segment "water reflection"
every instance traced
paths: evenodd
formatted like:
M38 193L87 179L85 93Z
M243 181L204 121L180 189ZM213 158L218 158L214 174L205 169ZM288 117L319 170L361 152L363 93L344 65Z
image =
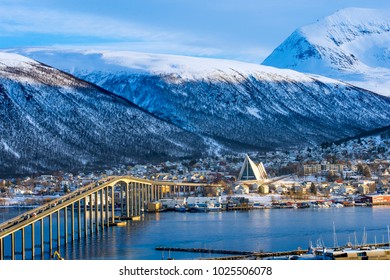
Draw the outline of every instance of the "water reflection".
M169 212L145 214L143 219L139 221L129 221L125 227L111 227L91 236L84 237L72 243L69 238L68 246L61 246L61 256L67 259L81 259L85 260L94 259L137 259L142 260L167 258L169 254L176 259L195 259L203 257L210 257L209 254L200 254L156 251L155 247L185 247L223 249L250 251L281 251L307 247L310 241L314 242L320 238L328 246L333 246L335 232L339 245L356 242L362 243L364 231L366 240L371 243L387 241L387 227L390 223L389 207L352 207L350 208L303 209L265 209L246 212L185 213ZM8 210L0 209L0 218L19 214L18 209ZM40 244L40 227L38 223L35 228L36 244ZM45 244L46 259L50 257L47 249L49 244ZM56 226L53 226L53 237L57 237ZM61 227L61 238L64 239L64 227ZM53 225L56 225L56 215L53 215ZM45 219L44 227L48 227L48 219ZM84 226L83 214L81 220L82 230ZM75 219L76 230L75 237L77 237L77 219ZM56 248L56 239L52 245ZM40 253L40 248L36 248L36 252ZM30 229L26 228L26 236ZM32 241L26 240L26 245Z

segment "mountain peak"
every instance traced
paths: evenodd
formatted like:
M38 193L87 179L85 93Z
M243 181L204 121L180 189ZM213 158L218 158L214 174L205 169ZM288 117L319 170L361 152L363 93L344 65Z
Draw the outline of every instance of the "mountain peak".
M327 44L339 46L352 41L360 37L372 34L382 34L390 31L390 11L361 8L346 8L338 11L331 15L324 18L324 19L298 29L299 32L306 37L314 44L327 45Z
M292 69L302 72L318 74L345 81L360 87L385 95L390 95L389 89L390 83L389 77L390 73L390 11L358 8L345 8L312 24L300 28L295 31L264 60L263 65Z

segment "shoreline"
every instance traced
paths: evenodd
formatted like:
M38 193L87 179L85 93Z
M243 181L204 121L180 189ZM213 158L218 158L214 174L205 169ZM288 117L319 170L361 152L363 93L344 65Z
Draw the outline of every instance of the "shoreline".
M36 208L42 205L3 205L1 206L0 207L1 208Z

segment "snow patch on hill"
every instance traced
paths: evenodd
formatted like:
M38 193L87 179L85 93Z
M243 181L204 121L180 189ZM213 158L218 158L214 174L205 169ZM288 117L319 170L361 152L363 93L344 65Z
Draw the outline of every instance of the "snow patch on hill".
M234 82L252 77L274 82L286 80L284 79L297 80L303 82L311 82L311 77L292 70L282 69L255 64L231 60L193 57L173 55L143 53L128 51L96 50L85 50L50 48L30 48L26 49L11 50L28 56L36 60L52 66L77 76L83 76L92 74L103 76L108 73L125 74L148 74L163 75L172 77L172 81L179 79L182 80L218 80L226 82ZM327 79L326 82L340 83L338 81ZM322 79L317 76L316 79Z
M0 52L0 66L1 68L8 67L32 67L32 65L36 65L39 64L35 61L27 57L14 53Z

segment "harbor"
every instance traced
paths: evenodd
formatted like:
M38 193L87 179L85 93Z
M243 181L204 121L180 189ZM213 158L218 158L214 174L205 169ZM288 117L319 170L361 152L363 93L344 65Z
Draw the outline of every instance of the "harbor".
M138 220L126 220L123 226L114 226L86 239L82 239L73 244L60 248L61 257L67 260L75 259L106 260L117 259L140 260L161 260L164 254L165 259L169 256L176 260L213 259L217 258L232 259L244 259L239 252L290 252L300 249L306 251L311 241L317 247L316 240L321 239L325 248L333 248L337 237L336 245L345 245L349 243L357 247L369 244L386 244L388 240L388 229L386 225L390 225L389 206L377 206L373 207L351 207L307 208L295 209L291 208L263 209L248 211L188 212L167 211L153 213L143 212ZM22 213L26 209L12 208L0 208L0 219L7 220ZM175 248L201 248L200 252L172 251L156 251L156 247ZM235 254L223 254L209 249L231 251ZM288 256L274 256L273 259L284 259ZM290 256L294 258L303 257L298 254ZM52 223L56 222L55 215ZM30 240L26 240L27 247ZM58 235L54 230L53 235ZM48 254L46 258L52 258Z

